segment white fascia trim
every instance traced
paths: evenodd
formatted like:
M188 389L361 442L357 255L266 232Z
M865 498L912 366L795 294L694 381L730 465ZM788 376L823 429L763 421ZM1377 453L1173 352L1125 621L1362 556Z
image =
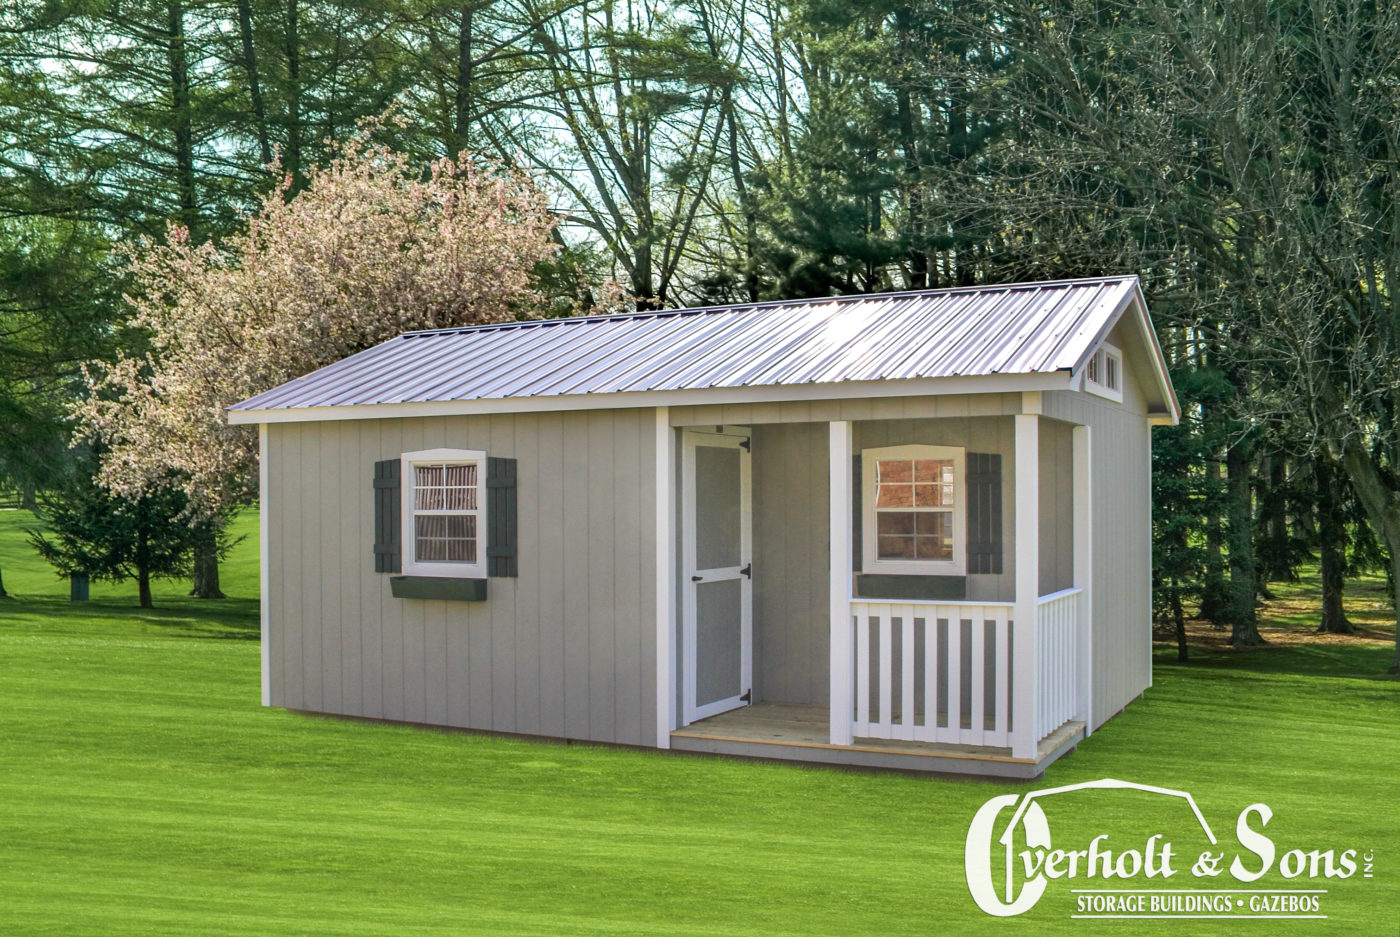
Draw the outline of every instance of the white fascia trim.
M1168 404L1170 421L1167 425L1177 425L1181 417L1180 405L1169 377L1165 356L1147 314L1145 300L1139 283L1133 291L1134 303L1140 324L1145 335L1154 361L1154 371L1161 391Z
M474 399L467 400L348 405L227 411L228 423L234 425L512 413L755 403L1062 390L1070 389L1072 377L1068 370L1033 374L960 376L952 377L674 390Z

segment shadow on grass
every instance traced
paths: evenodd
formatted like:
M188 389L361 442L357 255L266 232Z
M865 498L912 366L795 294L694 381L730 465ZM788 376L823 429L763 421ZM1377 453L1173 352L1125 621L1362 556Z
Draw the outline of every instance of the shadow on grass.
M99 599L77 603L62 598L43 596L14 596L0 600L0 613L7 619L49 632L88 633L136 633L152 627L167 637L257 641L260 636L259 603L254 599L203 600L179 597L159 597L155 608L141 609L135 600Z
M1191 646L1190 660L1184 664L1177 661L1175 647L1161 644L1154 646L1154 668L1240 670L1262 673L1303 675L1368 680L1395 681L1397 676L1385 673L1395 653L1392 646L1372 642L1364 643L1312 643L1265 646L1242 649L1218 650Z

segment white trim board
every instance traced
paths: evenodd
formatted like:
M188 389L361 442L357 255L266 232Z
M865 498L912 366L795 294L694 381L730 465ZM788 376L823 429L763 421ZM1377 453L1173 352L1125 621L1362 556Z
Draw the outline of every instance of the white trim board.
M1072 377L1069 370L1031 374L963 376L872 381L734 387L438 401L429 401L249 410L227 409L227 419L231 425L488 414L686 406L966 394L984 394L1072 389Z
M675 565L675 545L673 521L675 515L674 454L674 432L669 424L669 409L659 406L655 413L655 504L656 570L655 574L656 608L656 744L661 749L670 748L670 733L678 727L675 719L676 673L675 628L677 615L674 577Z
M271 706L270 672L271 668L270 629L270 562L269 549L270 541L268 496L269 492L268 429L265 424L259 426L259 500L260 652L261 706Z

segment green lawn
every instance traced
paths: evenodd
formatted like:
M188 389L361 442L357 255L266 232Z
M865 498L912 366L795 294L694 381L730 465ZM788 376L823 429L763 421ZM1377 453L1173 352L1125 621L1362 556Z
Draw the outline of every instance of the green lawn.
M1057 881L1033 911L1005 922L978 912L963 883L963 843L969 820L987 798L1029 789L968 780L849 772L515 740L295 715L259 707L255 535L244 541L223 571L227 602L190 601L177 582L156 589L156 611L137 609L132 586L94 586L92 603L70 605L64 583L42 568L18 533L30 515L0 511L0 568L13 598L0 605L0 935L708 934L899 935L1011 933L1393 935L1400 931L1400 818L1395 799L1400 737L1400 685L1377 677L1392 652L1383 642L1299 644L1244 655L1202 651L1190 666L1176 665L1171 647L1159 649L1154 688L1049 771L1044 787L1110 776L1191 791L1225 846L1233 846L1234 819L1245 805L1264 801L1275 813L1267 830L1280 849L1374 849L1375 878L1300 884L1271 873L1260 886L1327 889L1324 921L1076 921L1069 884ZM1056 841L1086 844L1104 824L1170 832L1185 844L1193 838L1178 809L1141 795L1080 793L1048 810ZM1198 883L1181 874L1168 887L1243 887L1228 879Z

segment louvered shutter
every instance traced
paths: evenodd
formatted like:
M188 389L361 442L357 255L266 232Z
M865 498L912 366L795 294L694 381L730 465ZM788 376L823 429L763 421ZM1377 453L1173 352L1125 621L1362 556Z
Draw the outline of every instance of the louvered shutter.
M489 457L487 461L487 475L486 479L488 524L487 543L488 577L518 577L517 459Z
M373 482L375 529L373 553L376 572L397 573L401 571L401 501L400 460L396 458L375 462Z
M967 490L967 503L966 522L968 527L966 540L967 574L999 574L1003 572L1002 509L1002 473L1000 454L968 453L966 457Z

